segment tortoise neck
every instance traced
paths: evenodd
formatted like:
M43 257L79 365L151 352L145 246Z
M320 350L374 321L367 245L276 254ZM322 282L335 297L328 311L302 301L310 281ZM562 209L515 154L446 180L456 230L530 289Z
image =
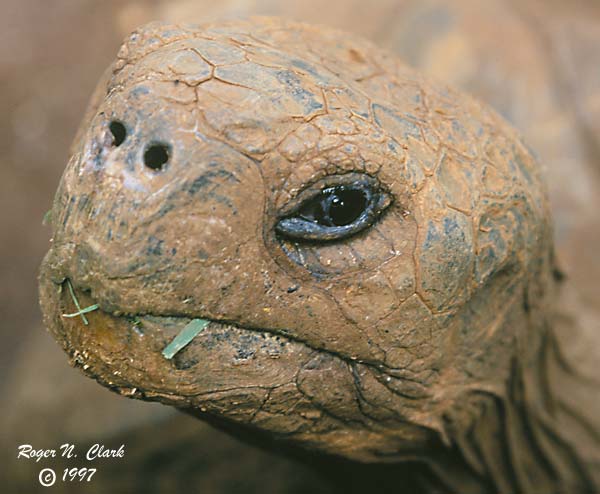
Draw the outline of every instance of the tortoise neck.
M481 391L471 392L459 406L452 409L445 417L445 426L449 441L446 451L430 467L449 492L481 494L492 492L537 494L571 492L575 493L598 492L598 479L593 478L593 465L584 452L588 443L589 451L598 450L598 429L585 418L585 413L574 408L574 395L586 391L593 394L596 388L569 365L563 355L553 328L546 324L536 357L526 362L514 358L504 393L500 394ZM456 459L448 463L448 457L459 454L461 467L456 469ZM470 414L469 426L465 427L464 413ZM581 431L587 431L587 437L582 436ZM465 479L471 479L471 486Z
M589 393L592 397L596 384L588 382L571 367L563 356L554 332L548 327L543 332L540 350L535 358L526 363L514 358L504 392L473 391L444 415L445 439L433 444L413 462L386 464L361 464L353 462L335 461L322 463L319 468L339 492L362 493L376 487L376 492L487 494L491 493L530 494L550 494L599 492L597 465L589 456L589 451L597 451L600 440L597 426L590 422L583 411L575 409L575 393Z

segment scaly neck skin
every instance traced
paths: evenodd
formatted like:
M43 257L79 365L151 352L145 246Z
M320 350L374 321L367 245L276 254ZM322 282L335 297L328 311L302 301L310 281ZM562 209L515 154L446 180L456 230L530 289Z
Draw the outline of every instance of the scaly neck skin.
M563 331L558 324L552 325L542 317L536 316L537 349L527 357L514 357L502 392L470 391L445 414L444 421L447 439L431 446L419 464L369 465L339 462L326 463L323 469L340 492L364 492L370 486L379 492L487 494L497 493L522 494L600 493L600 430L598 422L600 415L597 396L598 384L577 373L565 360L556 331ZM564 329L573 331L573 326Z
M583 446L575 435L574 427L583 425L582 417L576 416L579 424L569 423L560 411L563 403L569 403L568 389L557 389L549 381L550 375L558 373L569 373L569 369L561 364L561 356L557 352L555 336L549 331L544 338L538 359L525 368L516 358L503 396L487 393L473 394L466 399L462 408L479 411L467 427L453 428L453 423L463 410L454 411L446 417L448 432L456 453L462 457L464 468L460 475L453 469L445 468L443 462L433 466L439 478L447 484L449 492L471 493L521 493L528 494L596 492L590 465L582 452ZM585 382L571 373L569 377L575 387L585 386ZM465 474L473 480L473 485L467 488Z

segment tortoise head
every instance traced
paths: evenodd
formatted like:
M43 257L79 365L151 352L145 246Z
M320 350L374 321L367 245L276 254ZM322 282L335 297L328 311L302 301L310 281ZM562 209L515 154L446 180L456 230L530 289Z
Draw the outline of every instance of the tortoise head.
M551 251L550 222L539 167L514 130L482 104L424 78L369 43L335 31L268 19L203 26L147 25L131 35L98 88L76 140L52 208L53 242L40 271L41 300L46 325L80 368L105 385L127 396L159 401L321 451L363 461L409 456L444 434L443 414L471 390L501 391L513 358L536 348L536 331L531 314L542 313ZM161 353L174 336L195 318L209 321L202 331L170 360ZM98 309L78 317L63 317L76 311L74 303Z

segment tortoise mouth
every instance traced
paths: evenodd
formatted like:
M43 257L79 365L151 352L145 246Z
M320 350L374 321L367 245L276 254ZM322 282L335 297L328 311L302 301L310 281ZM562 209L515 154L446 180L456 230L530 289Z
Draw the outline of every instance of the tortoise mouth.
M149 326L158 349L164 343L164 349L160 352L165 359L172 360L176 368L181 369L189 368L191 364L181 357L184 351L193 341L196 336L208 326L212 328L242 330L261 334L273 336L278 342L282 337L277 331L245 327L228 321L213 319L203 316L194 317L190 315L168 314L158 314L150 312L129 313L113 308L109 309L102 307L98 300L94 298L90 289L80 288L67 276L62 283L55 283L60 296L59 300L61 309L68 311L61 313L61 317L65 319L77 318L85 326L90 326L90 317L94 321L97 315L121 320L129 325L131 329L138 337L143 338ZM245 360L251 355L240 350L240 359ZM198 328L190 334L186 329L195 324Z
M184 316L145 315L131 316L105 310L101 307L73 317L63 317L97 305L90 292L71 285L73 297L66 278L61 284L51 278L43 264L40 279L40 299L45 325L70 357L70 363L104 386L126 397L158 402L186 410L201 418L230 428L237 425L300 445L316 445L335 454L356 455L354 434L349 434L348 422L358 426L357 434L362 444L373 439L359 403L364 403L370 411L380 399L379 393L384 393L386 400L392 399L395 391L387 389L391 379L383 370L346 360L332 352L312 348L306 344L266 330L249 329L219 321L209 321L200 333L169 360L163 354L164 348L194 319ZM422 434L401 411L396 411L401 420L401 433L413 441L415 434ZM375 385L375 391L367 389L363 379Z
M68 277L61 283L56 283L42 271L40 282L40 300L46 326L70 357L70 363L108 388L129 397L161 402L183 408L192 408L210 412L215 403L220 403L227 397L237 396L235 409L237 414L257 408L268 390L292 383L306 363L320 351L310 348L303 343L266 330L250 329L221 321L207 320L199 334L170 358L165 358L164 350L193 319L187 316L174 316L147 314L132 315L106 310L97 304L89 291L78 287ZM230 411L217 404L218 415L226 414Z

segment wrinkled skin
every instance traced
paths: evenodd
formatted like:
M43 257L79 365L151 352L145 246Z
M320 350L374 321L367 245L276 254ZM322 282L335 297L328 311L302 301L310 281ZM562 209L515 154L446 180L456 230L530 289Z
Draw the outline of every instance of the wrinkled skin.
M433 475L419 480L422 488L467 492L548 492L549 487L590 488L595 483L592 465L598 448L593 435L570 436L547 377L561 372L553 382L577 381L562 365L551 327L551 307L554 290L551 220L538 164L517 133L489 108L442 85L431 82L369 43L335 31L270 19L196 27L151 24L133 33L97 90L77 138L52 210L53 243L41 270L41 298L46 324L76 364L96 380L125 395L168 403L233 428L242 428L293 446L364 463L425 462ZM339 241L307 242L279 235L275 226L307 195L341 180L351 183L365 179L375 181L390 203L371 227ZM160 354L169 341L194 317L211 320L207 328L170 361ZM160 171L145 166L144 151L153 144L166 145L169 159ZM75 311L65 280L70 280L81 306L100 305L87 319L61 317ZM128 135L116 146L109 125L122 121ZM570 415L573 429L594 430L577 412Z

